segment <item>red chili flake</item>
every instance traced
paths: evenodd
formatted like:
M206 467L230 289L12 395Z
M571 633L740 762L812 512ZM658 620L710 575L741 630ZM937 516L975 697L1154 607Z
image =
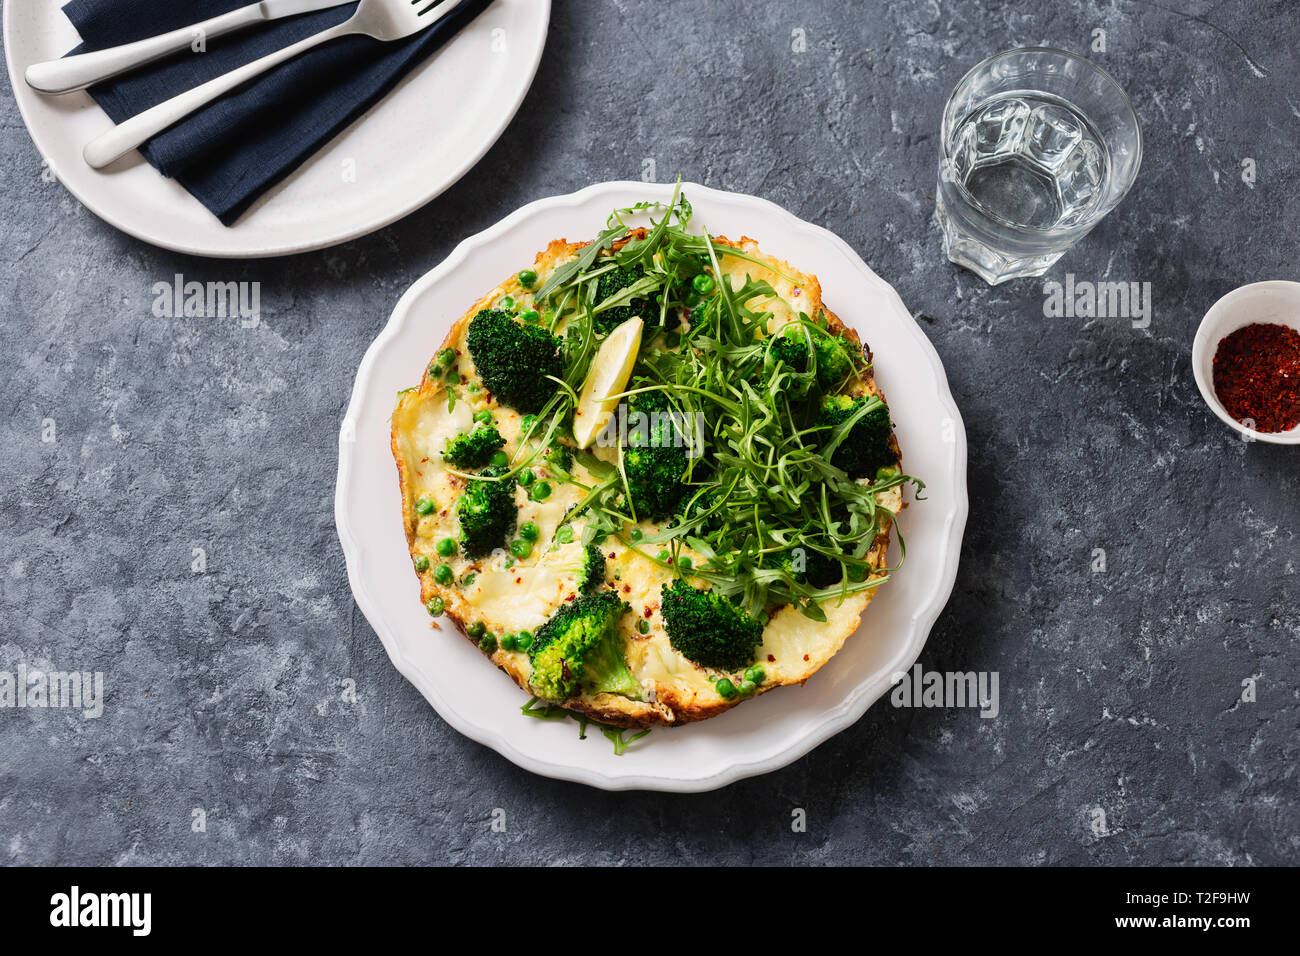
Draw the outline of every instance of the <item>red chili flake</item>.
M803 660L808 662L810 658L808 654L804 654L806 655L803 655Z
M649 605L644 606L643 615L646 619L652 617L654 610L654 605Z
M769 663L775 662L776 658L773 654L768 654L767 659Z
M1287 431L1300 424L1300 332L1281 324L1255 323L1232 332L1219 343L1213 362L1213 381L1216 394L1230 415L1239 422L1251 421L1256 431L1269 433Z
M630 585L624 584L622 589L624 593L630 593L631 589Z

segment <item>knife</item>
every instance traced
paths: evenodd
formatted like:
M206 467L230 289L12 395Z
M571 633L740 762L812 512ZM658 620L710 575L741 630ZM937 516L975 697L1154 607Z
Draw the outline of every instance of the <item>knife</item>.
M262 0L213 18L150 38L102 50L34 64L26 69L25 78L29 86L41 93L60 94L83 89L96 83L192 47L200 39L204 41L260 23L342 5L353 0Z

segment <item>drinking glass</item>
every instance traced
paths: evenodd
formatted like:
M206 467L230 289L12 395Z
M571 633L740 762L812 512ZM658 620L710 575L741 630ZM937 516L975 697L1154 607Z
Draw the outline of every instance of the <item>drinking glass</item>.
M1126 94L1109 74L1087 60L1067 52L1044 48L1026 48L1000 53L978 64L960 81L946 105L942 121L942 147L936 209L948 258L995 285L1011 278L1041 275L1118 204L1132 185L1142 161L1141 135L1135 111Z

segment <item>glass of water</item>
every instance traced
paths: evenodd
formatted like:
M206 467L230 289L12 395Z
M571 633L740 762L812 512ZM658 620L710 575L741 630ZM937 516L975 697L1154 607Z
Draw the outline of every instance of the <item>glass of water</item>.
M947 257L995 285L1011 278L1041 275L1121 201L1133 183L1142 159L1141 135L1135 111L1125 92L1107 72L1071 53L1045 48L1025 48L998 54L978 64L959 82L944 110L936 216L942 228Z

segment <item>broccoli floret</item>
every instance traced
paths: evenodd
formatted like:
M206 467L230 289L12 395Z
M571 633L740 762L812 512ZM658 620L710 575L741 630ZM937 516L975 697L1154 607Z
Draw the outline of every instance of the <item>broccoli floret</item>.
M551 468L567 474L572 472L574 457L572 448L557 441L548 448L544 455L544 461Z
M816 360L816 380L822 391L830 391L843 382L857 364L855 349L852 343L844 337L815 332L812 337L813 349ZM803 330L793 325L785 328L771 341L770 354L772 360L778 360L799 375L807 374L809 366L809 348ZM795 378L789 388L796 398L804 398L810 389L811 382Z
M460 525L460 542L465 555L472 558L484 556L496 548L504 547L507 535L513 530L517 517L515 501L515 480L511 478L496 481L471 479L457 503L457 515ZM490 467L480 472L481 478L498 478L507 472L506 468Z
M787 388L793 397L800 399L805 398L811 388L811 376L807 375L809 350L803 331L797 326L789 326L773 339L770 346L770 356L773 361L779 361L796 374L788 383Z
M660 519L673 513L688 488L682 482L688 463L688 450L670 403L662 391L641 392L629 399L629 427L623 458L633 508L638 518ZM632 413L640 413L641 419L634 418Z
M442 454L446 461L458 467L480 467L486 465L494 452L505 446L505 440L494 426L481 422L468 432L461 433L449 439Z
M633 316L639 316L648 324L656 311L648 300L641 298L636 298L625 304L594 315L595 329L601 334L607 334ZM628 269L617 267L597 278L595 301L596 306L627 288L644 277L644 272L639 268Z
M780 561L780 566L787 571L798 581L805 582L816 588L824 588L841 583L844 572L840 562L808 546L800 544L791 549L791 554Z
M809 352L807 344L798 326L789 326L773 339L771 346L771 352L774 357L793 369L801 372L806 370Z
M851 478L875 478L878 468L896 463L897 457L892 448L890 440L892 425L887 407L882 405L861 418L832 455L832 464L848 473ZM834 427L846 421L871 399L867 397L829 396L822 401L818 425ZM826 432L821 441L829 441L830 433Z
M581 690L591 693L610 693L640 700L641 686L628 670L617 625L618 620L629 607L615 592L606 590L566 603L536 631L530 650L532 671L529 682L537 696L550 701L563 701Z
M663 586L661 594L661 611L671 646L689 660L702 666L727 670L739 669L753 662L757 646L761 642L763 626L758 620L746 614L729 600L712 591L697 589L680 578Z
M855 355L854 348L848 340L840 336L829 337L824 335L818 335L813 338L817 362L817 376L819 385L825 390L830 390L844 380L855 366Z
M514 321L509 313L497 310L482 310L470 320L467 335L467 343L472 360L485 388L502 401L524 413L537 413L556 390L557 385L546 376L562 377L563 369L559 340L543 328Z
M604 582L606 567L606 560L604 554L599 546L593 542L585 546L578 576L578 589L583 592L590 592Z

